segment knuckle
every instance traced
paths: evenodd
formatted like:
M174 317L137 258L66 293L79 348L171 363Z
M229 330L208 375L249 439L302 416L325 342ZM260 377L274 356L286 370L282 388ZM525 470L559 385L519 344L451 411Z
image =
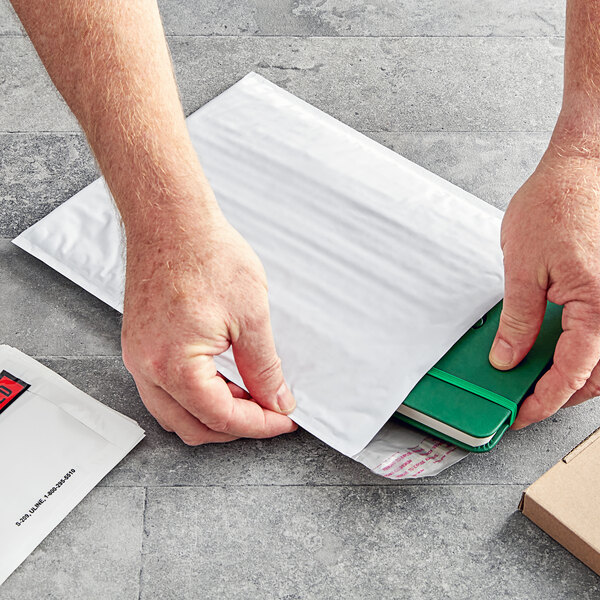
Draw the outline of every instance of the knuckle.
M153 356L148 356L143 358L142 365L144 372L148 373L154 382L163 388L167 380L167 375L169 371L167 361L163 359L161 355L155 355Z
M258 370L256 374L256 378L260 381L264 382L268 382L279 377L281 373L281 359L277 356L273 356L263 367Z
M500 319L500 325L504 330L520 337L526 337L532 333L532 326L530 321L525 316L519 315L509 311L503 310Z
M575 392L579 390L585 386L586 382L586 378L581 376L575 375L568 376L564 376L565 385L567 386L569 390Z
M160 385L164 382L165 376L167 372L167 362L164 358L163 352L143 347L131 347L127 345L123 345L122 350L122 356L123 362L128 371L134 376L144 374Z
M230 428L231 420L230 418L224 416L224 417L216 419L213 421L207 422L206 425L213 431L220 433L228 433Z
M586 396L590 398L594 398L600 396L600 381L593 381L589 380L585 387Z
M197 377L201 371L201 367L198 362L187 360L183 357L181 359L176 358L167 362L166 367L168 371L172 376L184 381L196 381Z
M186 432L184 433L178 433L178 435L185 444L189 446L197 446L206 443L206 438L204 434L200 433L190 433Z
M576 330L589 335L600 336L600 293L597 298L591 298L586 300L574 301L569 302L568 309L563 312L563 329L568 330Z
M533 403L532 410L536 420L539 421L543 420L551 416L555 412L551 408L538 397L534 396L532 399Z
M179 355L174 348L168 349L157 349L142 357L142 366L144 370L156 384L166 389L171 381L186 381L187 372L185 370L187 361L180 359Z
M229 433L234 419L235 404L232 404L231 409L228 413L223 413L217 416L213 419L209 421L205 421L206 426L211 430L220 433Z
M225 420L223 421L215 421L214 423L210 423L209 428L213 431L219 433L229 433L229 422Z
M589 379L590 373L584 374L580 374L576 373L566 372L559 364L555 363L554 366L560 378L563 380L564 384L570 391L575 392L581 389L585 386Z
M596 325L597 329L600 321L600 288L592 291L587 299L584 303L581 303L581 320L585 322L586 325Z
M569 388L574 391L577 391L583 387L584 387L588 379L586 376L576 375L578 374L573 374L573 375L565 377L566 383Z

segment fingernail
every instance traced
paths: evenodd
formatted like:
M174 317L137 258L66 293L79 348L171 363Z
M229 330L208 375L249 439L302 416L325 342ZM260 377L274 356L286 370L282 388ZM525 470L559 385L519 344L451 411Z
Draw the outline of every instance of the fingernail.
M295 400L293 396L284 382L277 392L276 397L277 404L279 408L281 413L289 413L295 408L296 404Z
M513 363L514 353L512 347L505 341L501 339L497 339L494 343L490 355L490 360L495 367L508 367Z

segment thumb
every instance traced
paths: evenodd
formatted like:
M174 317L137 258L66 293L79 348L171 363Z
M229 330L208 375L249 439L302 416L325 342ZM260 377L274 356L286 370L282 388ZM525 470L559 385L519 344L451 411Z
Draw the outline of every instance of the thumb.
M233 352L237 367L253 400L265 408L285 414L292 412L297 405L285 382L281 366L281 361L277 354L274 341L267 308L266 316L260 317L247 325L241 330L238 338L233 344Z
M505 295L499 325L489 356L490 364L500 370L508 370L519 364L527 354L533 345L539 333L544 318L546 306L546 292L539 284L535 276L527 279L513 277L507 269L505 283Z

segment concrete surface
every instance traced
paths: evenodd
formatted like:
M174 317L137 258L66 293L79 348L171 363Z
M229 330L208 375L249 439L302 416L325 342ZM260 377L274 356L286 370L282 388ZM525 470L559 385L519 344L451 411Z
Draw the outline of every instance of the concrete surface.
M145 410L119 357L120 315L9 243L10 239L95 178L97 171L82 134L46 75L6 0L0 0L0 266L3 288L0 305L4 317L2 341L31 354L95 397L139 421L148 436L62 523L0 589L0 599L309 598L591 599L600 597L600 579L515 511L522 490L600 424L600 405L597 400L561 413L522 432L509 433L494 452L470 457L436 478L395 484L375 476L303 432L268 441L243 440L229 445L188 448L158 427ZM458 2L375 0L163 0L160 4L187 113L194 110L252 69L398 152L502 208L532 170L544 150L560 105L562 69L563 1L469 0Z

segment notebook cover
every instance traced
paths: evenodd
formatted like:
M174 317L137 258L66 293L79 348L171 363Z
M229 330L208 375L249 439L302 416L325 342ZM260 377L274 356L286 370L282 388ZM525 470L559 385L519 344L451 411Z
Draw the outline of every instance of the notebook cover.
M557 340L562 330L561 325L562 307L548 302L543 324L534 346L522 362L511 371L500 371L492 367L488 359L489 351L497 330L502 307L502 301L495 306L458 341L435 365L437 369L511 400L518 405L528 394L530 390L551 362ZM426 374L412 390L403 404L477 438L494 437L485 445L478 447L469 446L398 413L396 417L408 423L471 451L485 451L494 447L508 427L511 414L510 410L490 400L430 375Z

